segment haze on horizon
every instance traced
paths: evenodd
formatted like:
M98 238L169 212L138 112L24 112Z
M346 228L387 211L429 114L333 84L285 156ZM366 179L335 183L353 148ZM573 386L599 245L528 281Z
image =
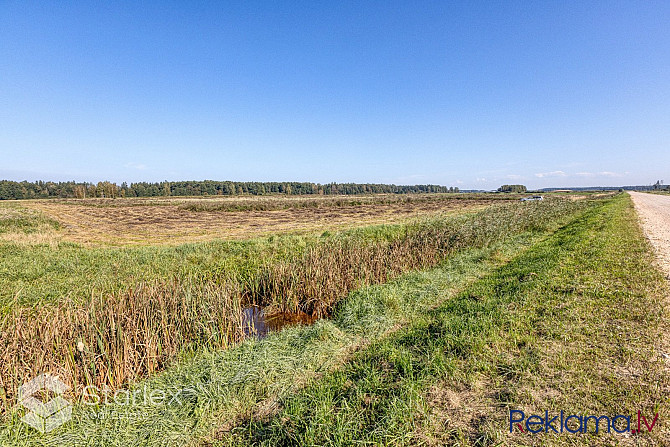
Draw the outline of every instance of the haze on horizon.
M670 183L670 4L665 2L508 2L504 4L471 4L467 2L374 2L338 4L247 2L141 2L43 4L5 1L0 8L0 179L20 180L139 181L186 180L289 181L418 184L432 183L468 189L493 189L504 183L525 183L529 188L650 184L660 179Z

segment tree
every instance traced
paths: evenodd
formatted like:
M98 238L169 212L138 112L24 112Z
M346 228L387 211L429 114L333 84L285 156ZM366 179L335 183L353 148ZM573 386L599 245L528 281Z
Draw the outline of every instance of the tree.
M98 182L96 189L96 193L97 197L116 198L118 194L118 186L114 183L107 181L102 182Z
M527 190L526 186L522 185L502 185L499 189L498 187L498 192L513 193L525 193Z
M74 194L75 198L82 199L86 197L86 187L83 185L78 185L74 187Z

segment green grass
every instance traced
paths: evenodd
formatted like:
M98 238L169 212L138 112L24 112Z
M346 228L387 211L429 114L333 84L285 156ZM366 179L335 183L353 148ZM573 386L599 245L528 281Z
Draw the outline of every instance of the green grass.
M39 445L65 443L69 445L184 445L187 441L210 436L221 427L242 421L249 415L267 408L271 410L277 401L294 393L306 384L316 382L321 375L338 367L355 351L384 336L395 327L411 320L434 306L435 302L455 295L468 284L485 275L510 257L527 248L540 236L524 234L500 244L483 249L469 250L452 258L437 271L411 273L387 284L369 287L353 293L340 307L333 320L321 320L312 326L289 328L261 340L248 340L231 350L203 353L174 366L158 376L136 385L133 389L164 390L185 390L183 405L143 405L96 407L92 410L81 404L75 407L73 421L50 435L41 435L19 422L20 410L12 413L4 426L0 426L0 445ZM106 411L111 418L96 420L90 417L98 411Z
M174 247L89 248L77 244L62 242L55 247L45 244L34 246L25 246L8 243L0 244L0 304L29 305L57 302L61 297L70 296L86 301L92 292L114 292L144 281L180 277L211 275L219 271L246 270L259 263L261 259L284 256L288 253L294 253L310 241L310 237L290 236L240 241L217 241L182 245Z
M217 445L333 445L610 445L626 440L620 435L511 435L508 431L509 408L536 414L563 410L578 414L652 414L659 411L661 424L653 433L640 435L640 445L664 445L670 438L667 424L670 377L662 359L660 341L669 331L664 299L669 293L661 274L652 267L650 250L640 231L628 197L621 196L600 209L595 209L476 282L440 307L420 314L410 325L360 351L341 368L325 375L319 381L277 402L275 414L251 416L218 435ZM440 270L434 272L432 284L441 282Z
M348 230L300 235L282 234L259 238L233 241L214 240L207 242L189 243L176 246L117 247L88 247L68 242L24 245L0 240L0 309L9 306L31 306L57 302L64 297L73 297L84 302L94 293L114 293L147 281L176 278L198 278L206 280L216 278L224 273L244 278L264 264L297 257L308 248L332 239L348 239L373 243L392 240L405 233L408 223L388 225L376 225ZM59 228L58 223L37 212L12 204L2 203L0 209L0 234L4 232L32 233Z
M182 445L188 441L205 437L218 438L215 434L220 431L223 443L227 434L239 435L238 427L246 427L245 421L255 415L272 417L291 396L300 396L320 383L330 383L334 374L348 369L352 362L348 360L354 351L369 352L369 344L395 339L394 331L405 325L412 327L427 316L436 305L459 295L468 284L485 280L500 266L527 250L569 219L570 213L552 221L531 216L529 222L538 220L538 224L528 226L526 232L490 241L482 248L467 249L450 257L441 267L428 271L407 274L390 283L365 288L353 293L338 306L332 320L323 320L311 327L293 328L259 341L250 340L229 351L202 353L133 388L184 390L184 401L179 405L113 405L102 408L113 417L102 420L90 420L91 410L81 405L76 406L74 420L50 435L41 436L18 421L21 411L11 412L4 428L0 430L0 441L12 445L36 445L61 442L71 445ZM465 221L476 226L470 230L490 238L490 224Z
M222 275L233 276L244 281L251 280L260 267L281 261L298 259L308 248L322 246L327 242L336 243L344 241L351 245L388 244L412 231L417 231L430 225L457 226L473 216L473 212L455 216L441 215L428 220L416 219L401 224L378 225L330 233L298 235L279 235L239 241L214 241L184 244L176 246L120 247L89 247L67 242L26 245L0 241L0 308L56 303L65 296L85 303L92 294L117 293L143 282L181 278L216 279ZM58 227L44 216L21 207L2 204L0 211L12 211L0 215L0 228L31 232ZM514 219L514 211L509 212L518 202L506 206L498 206L476 213L489 220L502 219L501 226ZM566 212L573 208L578 209L581 204L558 202L546 205L528 204L525 208L536 207L538 216L548 213Z
M49 435L41 435L20 422L21 410L13 410L0 428L0 445L243 445L614 445L633 441L617 435L525 435L508 433L509 408L535 413L566 411L581 414L635 414L639 409L648 414L658 411L660 423L652 434L642 434L637 445L665 445L670 437L667 425L670 379L661 354L668 351L667 283L653 265L651 251L641 232L628 195L619 195L516 233L454 254L437 268L405 274L395 280L355 291L337 305L333 318L308 327L291 328L260 341L249 340L230 350L199 352L130 390L181 390L181 403L114 405L95 408L108 417L92 420L91 408L77 403L73 420ZM363 238L387 238L389 230L376 228L356 233ZM483 222L466 220L477 232L486 226Z
M119 249L94 250L70 245L71 253L49 245L31 246L25 251L18 244L8 244L7 248L25 254L25 260L10 254L4 261L9 273L5 279L10 287L24 286L25 290L33 294L68 288L60 298L56 295L25 304L20 292L5 301L0 320L0 394L7 397L0 402L0 413L6 413L10 402L15 401L20 383L44 371L58 374L74 387L76 397L86 385L108 386L118 390L161 371L181 358L211 349L227 348L243 339L242 307L252 303L269 307L273 310L304 311L316 316L330 316L334 307L351 292L367 285L386 282L408 271L435 266L462 250L492 246L527 231L543 233L581 210L598 205L598 201L547 200L543 202L504 204L465 214L432 216L397 225L367 227L334 233L302 237L288 236L230 243L192 244L173 248ZM128 276L128 272L138 272L139 277Z
M280 235L236 241L225 241L219 240L170 246L124 247L86 247L75 243L63 242L48 244L25 245L0 241L0 306L28 306L55 302L69 295L85 302L92 293L112 293L147 281L177 277L211 279L224 272L244 275L258 268L262 264L297 256L309 246L313 246L337 234L339 238L349 237L372 242L391 239L402 233L407 224L371 226L332 234ZM5 203L0 211L9 210L3 218L0 214L0 231L34 233L49 228L58 229L58 224L39 214L18 206L9 208Z

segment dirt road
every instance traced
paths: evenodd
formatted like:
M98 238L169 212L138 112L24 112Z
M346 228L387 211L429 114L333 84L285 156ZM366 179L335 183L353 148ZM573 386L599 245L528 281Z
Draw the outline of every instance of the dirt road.
M657 253L660 265L670 278L670 195L663 195L634 192L629 192L632 197L637 211L641 218L644 231L646 235L652 243Z

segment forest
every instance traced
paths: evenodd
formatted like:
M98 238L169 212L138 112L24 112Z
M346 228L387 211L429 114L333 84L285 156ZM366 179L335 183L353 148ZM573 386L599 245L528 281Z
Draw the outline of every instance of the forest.
M256 195L281 194L290 195L341 195L374 194L442 193L459 192L459 188L434 185L413 185L338 183L323 184L306 182L246 182L206 180L202 181L150 182L124 183L120 185L107 181L93 183L69 181L63 182L35 181L37 182L0 180L0 200L34 199L45 198L79 198L154 197L159 196Z

